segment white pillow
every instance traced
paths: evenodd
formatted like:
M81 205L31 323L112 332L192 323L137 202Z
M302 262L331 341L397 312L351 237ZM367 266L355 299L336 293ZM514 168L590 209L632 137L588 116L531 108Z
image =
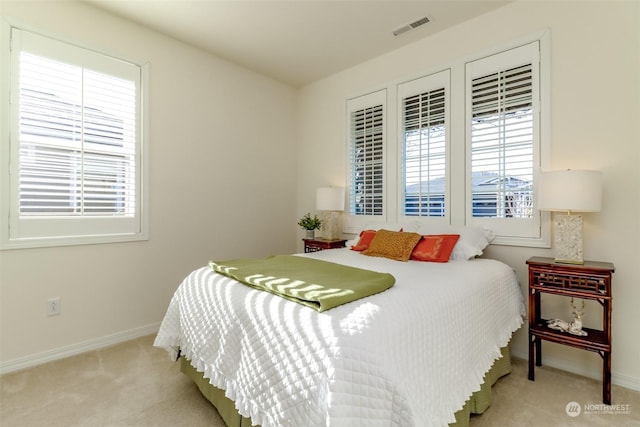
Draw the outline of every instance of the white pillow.
M376 230L384 229L392 231L399 231L401 230L405 232L417 232L418 228L420 225L417 221L413 221L404 223L393 223L382 221L375 221L364 224L363 230Z
M431 234L459 234L460 237L454 248L450 257L451 260L468 260L483 254L483 250L488 246L495 236L495 233L491 230L474 226L433 225L419 225L417 232L424 235Z
M355 237L357 238L347 240L345 243L345 247L350 248L358 243L359 239L359 237Z

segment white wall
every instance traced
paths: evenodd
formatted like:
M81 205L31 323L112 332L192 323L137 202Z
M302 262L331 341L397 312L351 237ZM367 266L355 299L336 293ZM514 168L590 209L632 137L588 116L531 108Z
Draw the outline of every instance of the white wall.
M551 168L602 169L604 177L604 210L598 214L585 214L585 258L613 262L616 267L613 288L613 382L640 390L640 344L637 327L640 323L640 296L638 255L640 251L640 76L640 2L542 2L520 1L305 87L299 93L300 114L298 159L299 173L297 214L313 208L312 193L318 185L344 185L346 180L345 157L345 99L438 69L444 65L549 29L551 44ZM601 374L601 359L597 354L548 343L543 343L543 363L599 378ZM553 256L553 250L491 246L486 255L503 261L515 268L525 297L527 281L526 259L534 255ZM513 352L519 357L527 358L527 328L523 328L515 335ZM587 306L585 326L596 326L601 318L598 303ZM568 317L567 301L551 300L548 307L552 316Z
M3 2L0 12L4 18L92 47L130 58L148 61L150 68L150 240L144 242L1 251L0 256L0 367L9 370L71 352L140 334L151 333L156 329L179 282L193 269L205 265L208 260L291 252L295 249L296 171L291 166L295 159L295 92L292 88L78 2ZM46 317L46 299L61 297L61 316Z

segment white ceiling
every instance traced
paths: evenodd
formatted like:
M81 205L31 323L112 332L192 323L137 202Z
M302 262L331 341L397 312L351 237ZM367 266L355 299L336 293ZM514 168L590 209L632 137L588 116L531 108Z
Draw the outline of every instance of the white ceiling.
M294 86L301 86L378 56L504 5L514 0L417 0L409 1L353 0L326 0L322 1L300 0L278 1L264 0L84 0L93 5L151 28L228 60ZM392 34L394 30L426 16L430 19L429 23L397 37Z

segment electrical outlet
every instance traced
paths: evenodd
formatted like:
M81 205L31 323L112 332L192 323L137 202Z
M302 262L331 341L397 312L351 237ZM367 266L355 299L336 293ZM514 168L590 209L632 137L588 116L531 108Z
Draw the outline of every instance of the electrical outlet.
M48 299L47 304L47 316L52 316L59 315L60 313L60 306L61 302L59 297L54 297L56 298L52 298Z

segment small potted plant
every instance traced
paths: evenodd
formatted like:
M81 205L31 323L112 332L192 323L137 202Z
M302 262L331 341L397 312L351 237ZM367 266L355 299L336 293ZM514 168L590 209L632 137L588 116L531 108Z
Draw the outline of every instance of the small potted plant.
M306 213L298 222L299 226L306 230L306 238L313 239L314 237L314 230L321 228L322 221L315 215L311 217L310 213Z

